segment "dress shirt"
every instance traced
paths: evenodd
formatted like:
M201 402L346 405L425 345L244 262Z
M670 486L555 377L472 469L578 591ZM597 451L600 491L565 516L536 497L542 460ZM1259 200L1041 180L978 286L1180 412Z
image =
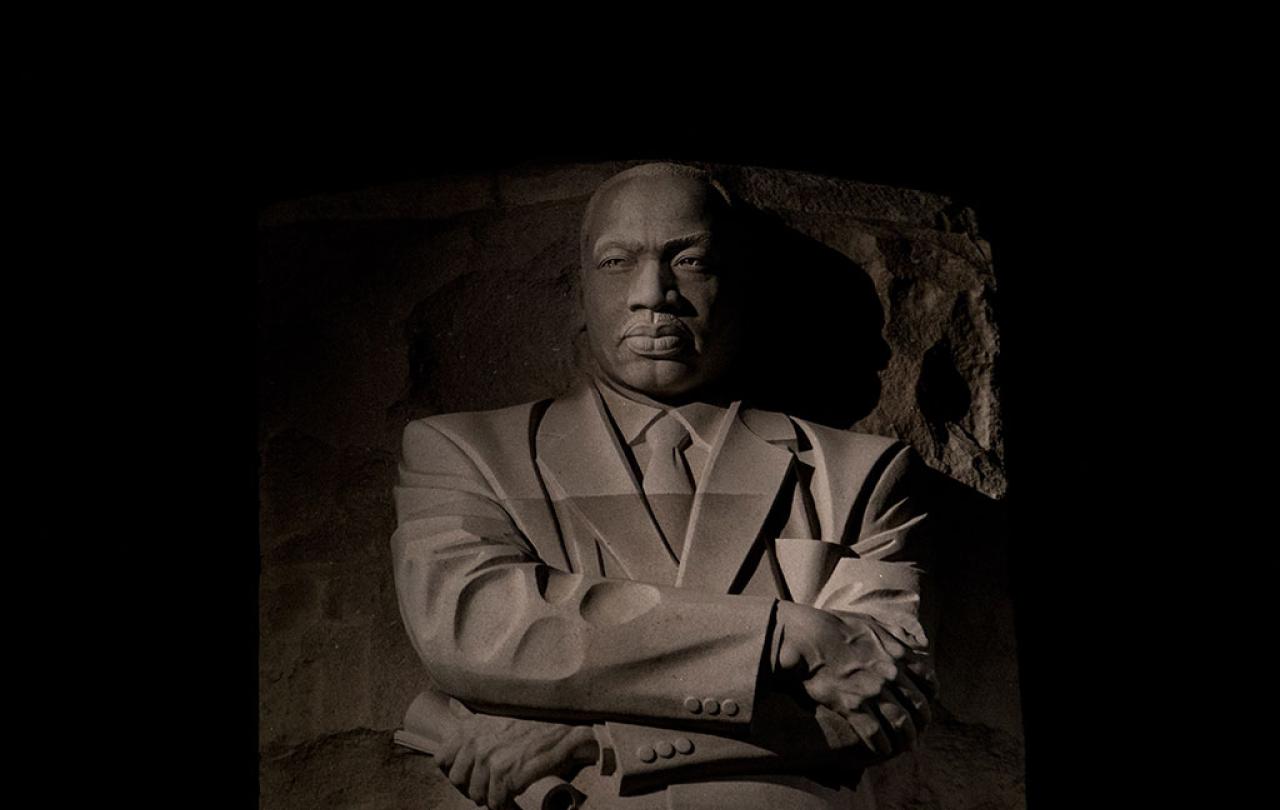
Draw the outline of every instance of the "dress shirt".
M597 387L613 422L620 434L623 443L631 453L638 479L642 479L643 470L647 467L651 452L646 437L647 429L665 413L669 413L689 431L691 441L683 453L690 470L695 489L700 486L712 447L722 425L727 409L712 404L695 402L675 408L664 408L657 403L642 402L628 396L604 381L597 381Z

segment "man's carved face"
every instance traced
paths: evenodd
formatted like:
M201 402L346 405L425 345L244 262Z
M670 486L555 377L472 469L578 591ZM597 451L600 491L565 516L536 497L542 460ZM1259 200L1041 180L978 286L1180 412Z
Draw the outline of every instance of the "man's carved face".
M680 400L720 380L728 369L737 329L739 307L732 268L726 267L726 229L713 227L724 206L714 190L694 178L657 176L629 178L604 191L584 228L583 265L583 297L591 349L602 372L619 385L660 400Z

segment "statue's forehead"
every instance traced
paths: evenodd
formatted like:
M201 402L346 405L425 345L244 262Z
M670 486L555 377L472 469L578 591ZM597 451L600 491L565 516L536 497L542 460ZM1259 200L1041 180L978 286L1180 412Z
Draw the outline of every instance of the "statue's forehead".
M630 178L604 190L588 225L589 232L597 234L616 229L640 229L710 223L709 189L704 183L692 178L659 176Z

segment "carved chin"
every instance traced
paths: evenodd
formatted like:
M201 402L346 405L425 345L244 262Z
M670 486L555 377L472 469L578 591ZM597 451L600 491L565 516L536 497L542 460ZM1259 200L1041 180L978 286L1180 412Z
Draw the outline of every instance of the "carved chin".
M634 389L646 394L672 394L688 392L701 382L700 376L695 367L685 360L633 356L620 366L617 375L623 383Z

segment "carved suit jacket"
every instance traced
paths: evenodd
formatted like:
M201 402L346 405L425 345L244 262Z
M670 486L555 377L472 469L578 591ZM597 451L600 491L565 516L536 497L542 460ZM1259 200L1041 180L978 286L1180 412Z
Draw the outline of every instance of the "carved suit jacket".
M919 619L924 582L915 551L927 523L919 502L914 451L895 440L835 429L734 403L723 419L697 490L678 565L667 551L596 387L587 383L563 398L496 410L432 416L407 425L396 502L398 525L391 544L403 621L435 687L479 712L598 724L623 795L711 774L788 772L825 767L853 768L840 753L866 749L842 719L762 686L774 605L781 598L870 616L917 650L929 644Z

